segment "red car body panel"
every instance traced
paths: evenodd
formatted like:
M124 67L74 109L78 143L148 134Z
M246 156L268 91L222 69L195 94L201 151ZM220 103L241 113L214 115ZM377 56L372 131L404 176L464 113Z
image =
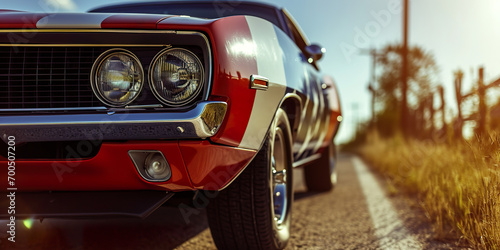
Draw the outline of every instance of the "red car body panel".
M256 150L248 150L237 148L210 144L208 141L180 141L179 146L194 188L206 190L218 190L226 186L232 181L234 177L238 175L256 154Z
M23 12L9 12L0 14L0 28L15 29L35 29L37 24L39 20L49 15L50 14L27 14Z
M338 93L338 90L334 81L330 76L323 76L323 82L327 85L326 94L327 99L331 100L328 108L331 113L328 127L326 136L323 144L323 148L325 148L329 145L331 141L335 136L339 128L340 122L342 121L340 101Z
M90 159L72 160L16 160L16 185L19 191L41 191L45 190L60 191L86 191L109 190L156 190L181 191L198 189L219 190L229 183L255 155L255 151L217 145L213 145L207 141L149 141L145 142L104 142L96 156ZM154 150L160 150L168 161L172 170L172 178L165 182L149 182L141 178L128 154L129 150ZM7 180L7 171L0 171L0 178ZM7 166L7 160L0 158L0 164ZM2 189L8 187L6 182L2 182Z

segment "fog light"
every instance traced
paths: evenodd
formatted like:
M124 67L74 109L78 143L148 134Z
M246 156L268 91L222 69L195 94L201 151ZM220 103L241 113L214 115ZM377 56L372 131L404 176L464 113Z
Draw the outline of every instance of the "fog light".
M160 151L144 150L130 150L129 154L137 170L142 178L148 181L155 182L161 182L169 180L172 174L170 166L164 156Z
M170 176L171 172L167 162L163 156L159 153L150 153L146 159L145 164L145 170L148 175L153 179L157 180L161 180L166 178Z

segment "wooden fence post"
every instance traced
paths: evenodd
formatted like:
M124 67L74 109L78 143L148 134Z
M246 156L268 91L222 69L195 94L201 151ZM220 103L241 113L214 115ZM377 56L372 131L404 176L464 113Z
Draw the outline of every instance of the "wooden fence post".
M459 70L455 72L455 82L454 82L456 98L457 101L458 115L456 123L454 127L455 133L454 133L456 138L461 139L463 138L462 129L463 131L463 117L461 105L462 103L462 87L463 71Z
M487 108L486 105L485 95L484 76L484 68L480 66L479 71L478 89L479 107L479 115L477 123L476 132L480 137L486 133Z
M447 133L447 128L445 110L445 105L444 92L444 88L441 84L438 88L438 90L440 98L441 105L439 109L442 116L442 130L444 135L448 134Z
M418 138L422 138L426 135L423 132L425 128L425 115L426 103L427 99L423 99L419 104L417 108L414 113L413 124L415 135Z
M435 95L431 94L430 95L428 98L428 106L430 118L430 134L431 136L434 134L435 130L434 117L435 113L434 106L434 96Z

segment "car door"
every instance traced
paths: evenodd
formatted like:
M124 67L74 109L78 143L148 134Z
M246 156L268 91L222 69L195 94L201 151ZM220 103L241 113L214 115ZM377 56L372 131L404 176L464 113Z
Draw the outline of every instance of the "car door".
M327 102L323 88L324 84L316 61L313 60L306 50L309 43L300 28L289 13L283 9L282 14L287 27L290 38L293 40L300 51L299 59L301 71L301 82L296 86L302 101L301 117L298 128L293 149L295 161L306 158L315 154L322 145L327 133L330 116L328 109Z

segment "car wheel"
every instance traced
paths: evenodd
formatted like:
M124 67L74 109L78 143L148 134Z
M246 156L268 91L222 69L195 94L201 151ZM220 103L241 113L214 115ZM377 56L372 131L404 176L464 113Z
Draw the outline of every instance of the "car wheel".
M287 116L283 110L279 109L262 148L253 160L236 180L211 200L207 208L208 221L215 244L220 249L284 249L290 237L291 215L291 209L293 200L292 177L291 131Z
M336 157L336 152L335 145L332 141L326 150L322 154L321 158L317 162L305 167L304 172L305 179L307 187L309 191L318 192L322 192L331 190L335 186L337 182Z

